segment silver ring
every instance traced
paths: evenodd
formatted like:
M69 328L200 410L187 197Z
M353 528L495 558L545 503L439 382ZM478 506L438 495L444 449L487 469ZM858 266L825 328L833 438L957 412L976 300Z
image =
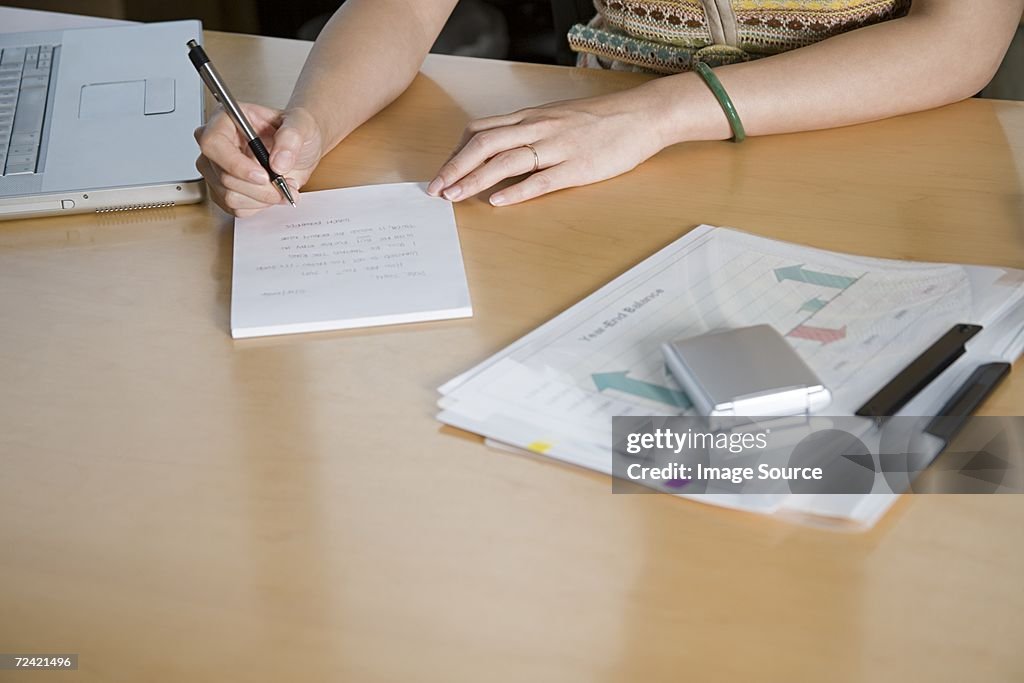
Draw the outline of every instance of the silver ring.
M538 153L534 146L531 144L525 144L524 147L528 149L532 152L534 159L534 165L530 172L534 172L537 171L540 165L540 161Z

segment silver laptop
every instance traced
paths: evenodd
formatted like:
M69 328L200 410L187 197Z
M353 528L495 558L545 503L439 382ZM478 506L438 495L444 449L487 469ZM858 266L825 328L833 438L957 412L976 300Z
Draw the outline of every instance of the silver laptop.
M0 219L91 212L122 211L197 202L202 199L201 178L193 164L199 151L191 132L203 122L202 84L187 57L186 41L201 38L201 24L197 21L173 22L67 30L0 34Z

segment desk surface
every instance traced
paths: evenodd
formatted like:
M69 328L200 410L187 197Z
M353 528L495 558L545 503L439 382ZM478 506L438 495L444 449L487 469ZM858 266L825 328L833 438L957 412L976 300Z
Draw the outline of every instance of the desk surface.
M121 216L75 216L0 224L0 615L0 652L80 652L80 672L52 674L52 681L300 681L1019 680L1024 676L1024 498L1013 496L905 497L877 528L860 536L825 532L661 496L611 495L609 478L541 459L499 453L434 421L435 387L538 325L696 224L708 222L820 247L878 256L1024 267L1024 105L971 100L943 110L837 131L673 148L622 178L499 211L478 199L458 205L457 214L476 314L471 320L235 342L228 336L232 221L209 204ZM628 86L639 76L432 56L408 92L329 155L310 189L427 178L447 156L467 118ZM303 43L211 33L208 45L238 96L282 105L309 46ZM984 407L989 414L1019 414L1024 403L1022 365Z

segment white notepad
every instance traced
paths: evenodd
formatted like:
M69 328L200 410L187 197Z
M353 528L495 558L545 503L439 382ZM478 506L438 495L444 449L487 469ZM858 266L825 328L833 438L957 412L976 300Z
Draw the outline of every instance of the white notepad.
M303 193L297 208L279 204L254 216L235 220L231 323L232 337L241 338L468 317L473 314L452 205L446 200L428 196L422 183L401 183Z

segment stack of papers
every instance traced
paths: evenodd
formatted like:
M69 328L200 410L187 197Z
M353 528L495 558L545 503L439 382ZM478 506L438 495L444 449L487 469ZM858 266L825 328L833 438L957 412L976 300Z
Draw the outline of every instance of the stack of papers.
M688 399L665 369L660 345L665 341L708 331L767 323L783 334L834 395L828 415L850 417L856 409L954 324L969 322L985 326L962 358L905 407L901 415L934 415L969 373L982 362L1016 359L1024 346L1024 272L999 268L892 261L844 255L761 238L730 229L700 226L509 347L440 387L440 421L508 445L606 473L612 473L612 417L693 414ZM891 494L798 495L703 494L695 500L759 512L873 525L896 499Z

